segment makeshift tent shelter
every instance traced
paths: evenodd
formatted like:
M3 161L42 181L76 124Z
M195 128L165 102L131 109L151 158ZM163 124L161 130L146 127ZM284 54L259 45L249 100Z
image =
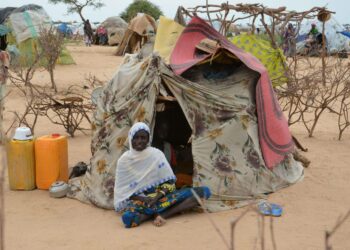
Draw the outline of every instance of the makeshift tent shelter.
M138 15L131 20L122 40L116 52L116 56L121 56L127 53L134 53L144 45L147 41L149 34L156 34L157 27L156 23L153 17L143 13L138 13Z
M349 51L349 45L350 39L343 35L339 33L344 30L343 26L337 22L335 18L331 17L332 18L325 23L325 33L327 44L327 52L339 52L345 50ZM307 35L311 28L311 23L315 23L317 28L320 33L322 33L322 23L316 19L314 20L308 20L302 23L299 31L299 35L297 38L297 53L303 53L307 37Z
M120 44L122 40L126 30L128 27L128 25L121 17L115 16L108 18L99 25L102 26L107 29L108 39L108 44L111 45L115 45Z
M210 211L216 211L242 205L242 201L261 197L266 194L277 190L303 179L303 168L300 163L294 160L292 154L294 147L287 123L276 99L266 69L256 58L236 47L201 19L195 17L183 31L175 46L170 59L171 67L167 66L160 57L154 55L143 60L137 55L126 55L122 64L113 79L105 86L97 100L97 109L94 115L94 132L92 142L92 158L85 176L71 179L69 196L108 209L113 209L113 192L117 159L128 149L128 131L135 121L144 121L153 129L159 121L159 117L165 117L170 127L168 142L176 146L190 146L192 154L192 164L183 164L192 169L194 186L207 185L211 190L213 195L208 204ZM219 41L220 46L209 52L201 49L207 49L202 42L208 40ZM183 165L175 166L176 171ZM152 133L153 138L158 135Z
M0 9L0 20L4 20L2 24L8 27L12 31L7 34L7 40L9 45L15 45L20 52L20 59L19 59L22 64L30 63L34 58L36 53L40 50L40 46L37 38L39 35L41 29L50 27L52 24L52 20L41 6L30 4L18 8L14 8L8 7L9 8ZM59 58L58 63L61 64L73 64L74 62L68 51L64 48Z

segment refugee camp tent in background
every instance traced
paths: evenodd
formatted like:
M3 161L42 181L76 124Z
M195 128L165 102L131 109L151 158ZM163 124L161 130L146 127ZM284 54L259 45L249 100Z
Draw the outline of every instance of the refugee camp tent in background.
M63 22L65 23L61 23L57 26L57 30L62 34L65 36L69 37L73 35L73 31L72 30L67 23Z
M303 168L300 163L294 160L292 153L294 147L286 120L283 116L275 96L265 68L256 58L236 47L202 20L195 16L178 39L170 58L171 68L159 57L155 55L142 59L136 54L126 55L122 64L114 77L103 89L97 101L97 107L93 120L92 157L86 175L70 180L70 191L68 196L104 208L113 209L113 193L117 160L128 148L128 132L133 123L144 120L153 129L159 122L159 117L166 117L170 129L167 141L175 146L181 145L191 146L193 159L192 165L184 164L192 170L194 186L204 185L210 187L213 195L207 204L211 212L241 206L246 200L258 198L297 182L303 178ZM208 48L200 44L209 40L220 41L221 46L211 53L198 48ZM159 46L173 46L171 42L155 45L161 51L170 51ZM178 25L171 25L171 29L178 30ZM166 32L162 32L158 35L164 36ZM158 133L152 133L154 139ZM160 25L164 23L161 18Z
M330 17L332 18L325 23L325 34L327 41L327 52L337 52L341 51L345 49L345 50L349 51L349 45L350 39L343 35L338 32L344 31L344 27L338 23L334 17ZM297 53L303 53L304 48L305 44L305 40L307 39L307 35L311 28L311 23L315 23L317 28L320 33L322 33L322 23L316 19L314 20L308 20L302 23L297 40Z
M134 53L137 49L141 48L143 44L147 42L147 38L151 33L155 34L157 29L156 23L153 17L143 13L138 13L136 17L133 18L130 22L122 40L116 52L116 56L122 56L126 53Z
M108 39L108 44L111 45L115 45L120 44L122 40L126 30L128 27L128 25L121 17L115 16L108 18L99 25L102 26L107 29Z
M338 32L341 34L349 38L350 38L350 32L348 31L340 31L342 32Z
M27 64L31 62L34 58L35 54L40 50L40 46L37 38L39 35L41 29L50 27L52 24L52 20L41 6L31 4L16 8L10 8L0 9L0 13L3 16L0 16L0 20L4 20L2 24L8 27L12 31L7 34L7 38L9 45L15 45L18 49L20 53L20 59L21 64ZM71 56L67 50L63 49L58 61L59 64L73 64L74 62Z

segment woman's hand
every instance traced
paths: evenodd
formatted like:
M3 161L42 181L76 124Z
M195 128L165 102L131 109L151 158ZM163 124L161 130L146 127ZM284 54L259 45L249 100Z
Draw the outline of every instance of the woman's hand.
M149 201L148 206L151 207L155 205L158 200L165 196L166 193L163 191L158 193L157 194L157 195Z
M131 198L129 199L136 200L146 203L147 206L150 201L151 203L152 198L145 196L133 195L135 196L129 197Z
M157 202L159 198L157 198L157 196L153 198L145 196L141 196L135 195L130 198L133 200L137 200L143 202L147 207L151 207Z
M150 198L150 202L149 200L148 205L150 207L153 207L156 203L161 197L157 194L158 195L153 198Z

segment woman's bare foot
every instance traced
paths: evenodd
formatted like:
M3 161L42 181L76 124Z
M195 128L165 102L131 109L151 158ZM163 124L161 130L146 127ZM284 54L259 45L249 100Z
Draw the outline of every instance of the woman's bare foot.
M159 215L154 219L153 224L158 227L159 227L165 224L166 222L166 220Z

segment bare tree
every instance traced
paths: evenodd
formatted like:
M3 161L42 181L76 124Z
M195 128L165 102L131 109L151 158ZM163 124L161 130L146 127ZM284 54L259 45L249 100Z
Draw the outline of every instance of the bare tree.
M43 62L43 67L49 72L52 87L57 93L57 87L54 78L54 71L57 61L58 60L63 48L64 40L64 36L57 32L55 28L51 25L50 28L42 28L40 31L38 39L42 50L42 56L44 63Z
M95 10L104 6L103 2L100 0L85 0L81 1L77 0L49 0L49 3L55 4L59 4L62 3L68 5L68 7L67 12L70 14L76 13L80 16L81 20L85 23L85 19L86 20L83 15L83 9L86 7L93 7Z

